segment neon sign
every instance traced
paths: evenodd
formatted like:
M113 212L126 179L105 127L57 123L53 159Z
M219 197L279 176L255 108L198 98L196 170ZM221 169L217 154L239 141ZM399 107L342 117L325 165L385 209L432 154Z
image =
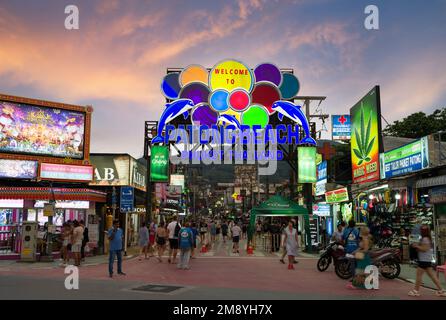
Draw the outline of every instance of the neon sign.
M316 141L311 137L309 123L300 106L290 101L296 96L300 88L299 80L293 74L283 72L272 63L264 63L257 66L252 70L245 64L237 60L229 59L218 63L209 71L205 68L198 65L192 65L177 73L170 73L165 76L161 85L161 90L164 96L173 102L168 103L159 121L156 135L152 140L152 144L166 144L170 141L193 141L194 131L199 132L199 143L204 144L214 141L209 133L203 135L204 131L219 135L220 143L234 143L238 136L241 143L265 143L269 142L305 145L316 145ZM190 121L191 125L173 125L174 120L181 117ZM178 128L187 133L187 137L171 137ZM281 123L274 126L269 122L276 123L283 122L285 117L295 125ZM247 131L254 135L251 139L243 136ZM299 136L302 128L303 138Z

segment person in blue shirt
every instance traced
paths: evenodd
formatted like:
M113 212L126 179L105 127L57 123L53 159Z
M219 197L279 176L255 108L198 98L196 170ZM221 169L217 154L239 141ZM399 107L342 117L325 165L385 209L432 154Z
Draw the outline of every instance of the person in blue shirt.
M348 228L345 228L343 232L343 239L346 253L351 254L358 249L359 245L359 232L355 227L355 222L352 218L348 223ZM350 271L354 276L355 272L356 264L354 259L352 259L350 265Z
M193 246L191 256L192 259L195 259L195 252L197 245L198 230L195 222L193 222L191 228L190 228L192 232L193 238Z
M110 240L109 255L109 273L110 277L113 277L113 265L116 254L117 257L117 264L118 274L125 275L125 274L122 270L122 254L123 234L123 230L119 226L119 220L115 220L113 223L113 227L108 232L108 239Z
M179 263L177 267L180 269L184 269L185 270L190 269L189 264L189 262L191 254L191 249L193 246L193 234L190 228L190 224L191 223L187 222L184 227L181 228L178 235L180 252L180 259Z

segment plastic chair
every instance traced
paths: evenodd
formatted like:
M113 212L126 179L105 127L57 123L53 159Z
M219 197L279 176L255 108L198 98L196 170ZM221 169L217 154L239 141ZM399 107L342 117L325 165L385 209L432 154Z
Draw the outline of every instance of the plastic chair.
M437 266L436 269L437 278L439 277L439 273L440 271L444 273L445 278L446 280L446 261L445 264L440 266Z

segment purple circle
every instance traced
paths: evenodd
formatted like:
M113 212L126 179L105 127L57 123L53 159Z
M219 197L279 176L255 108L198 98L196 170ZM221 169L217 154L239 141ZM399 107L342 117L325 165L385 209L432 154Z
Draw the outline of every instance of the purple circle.
M179 95L180 98L189 99L193 101L195 105L202 103L208 103L208 99L210 92L210 90L208 86L202 83L196 82L192 82L183 87Z
M218 113L213 110L208 104L201 104L194 109L192 115L192 123L195 125L207 125L209 128L213 125L217 124L218 114Z
M276 86L280 86L280 85L282 81L282 75L278 67L270 63L265 63L257 66L254 70L254 71L256 82L263 81L268 81L275 84Z

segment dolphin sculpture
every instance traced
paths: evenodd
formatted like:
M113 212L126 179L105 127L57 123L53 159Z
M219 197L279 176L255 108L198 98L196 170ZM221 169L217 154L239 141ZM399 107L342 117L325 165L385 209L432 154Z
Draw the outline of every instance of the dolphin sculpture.
M179 99L169 104L166 104L166 108L162 115L158 124L157 131L157 135L151 140L152 144L157 143L162 143L164 140L162 133L167 123L168 123L183 113L185 120L189 115L189 110L194 107L194 102L190 99Z
M305 133L305 137L299 142L302 144L309 144L316 145L316 141L311 137L310 132L309 124L307 119L303 112L302 113L301 107L287 101L277 101L272 104L272 109L278 112L278 117L281 122L284 116L292 120L297 123L301 122L300 123Z
M239 121L237 120L235 116L226 114L223 114L219 116L218 120L219 124L220 122L226 125L233 125L236 129L240 129L241 125Z

